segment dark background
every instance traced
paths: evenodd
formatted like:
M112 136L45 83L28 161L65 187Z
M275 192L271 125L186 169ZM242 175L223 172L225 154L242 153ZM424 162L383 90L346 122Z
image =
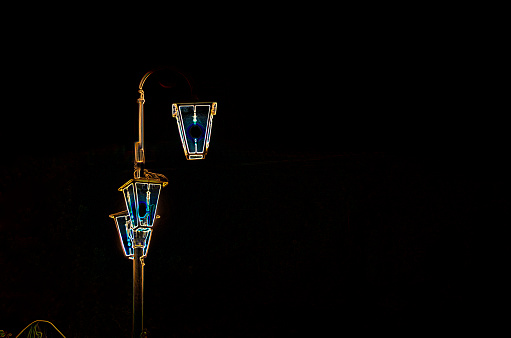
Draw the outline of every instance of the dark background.
M34 319L50 320L68 337L125 337L131 330L132 262L123 256L115 226L108 215L125 209L123 197L116 189L132 177L134 143L137 137L137 87L145 72L163 66L176 67L189 76L199 101L217 100L219 109L213 123L210 150L205 161L186 161L169 104L191 100L184 77L168 70L153 74L146 81L146 156L148 169L168 176L170 184L162 191L154 234L145 267L145 325L153 337L279 337L309 333L319 337L325 332L388 332L409 335L446 328L467 331L480 324L481 305L490 297L481 284L482 276L493 270L482 257L488 245L481 230L500 223L502 211L509 206L509 198L497 192L509 181L502 178L504 160L497 149L474 145L450 100L456 93L444 90L453 75L429 64L419 64L414 51L402 50L384 38L381 42L342 37L337 45L281 38L286 44L233 44L232 48L192 40L189 44L207 46L215 56L193 53L180 56L172 46L163 50L139 49L135 37L129 47L83 38L70 45L35 38L20 52L15 52L4 67L5 84L0 182L1 284L0 329L16 334ZM356 152L369 150L399 149L395 152Z

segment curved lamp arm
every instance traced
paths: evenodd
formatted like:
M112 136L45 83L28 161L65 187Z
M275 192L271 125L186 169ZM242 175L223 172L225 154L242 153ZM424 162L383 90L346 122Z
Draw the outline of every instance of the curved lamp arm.
M144 96L143 85L148 76L154 72L152 71L145 73L139 85L139 90L140 96L138 100L137 100L139 108L139 115L138 140L135 144L135 178L140 178L140 174L143 169L143 165L145 164L144 143L144 105L145 101Z

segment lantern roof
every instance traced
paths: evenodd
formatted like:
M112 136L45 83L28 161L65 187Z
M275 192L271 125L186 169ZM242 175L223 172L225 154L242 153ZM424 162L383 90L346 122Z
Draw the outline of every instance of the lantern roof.
M162 184L162 187L164 187L169 184L167 183L169 182L158 180L160 179L154 178L134 178L136 179L131 179L121 186L118 190L119 191L121 191L132 183L136 183L138 182L143 183Z

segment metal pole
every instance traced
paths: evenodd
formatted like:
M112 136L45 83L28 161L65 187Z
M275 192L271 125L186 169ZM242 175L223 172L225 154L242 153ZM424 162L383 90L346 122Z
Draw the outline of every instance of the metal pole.
M135 241L133 265L133 317L132 338L139 338L143 330L143 291L144 267L143 246L138 244L142 241L137 241L137 239L142 239L144 233L141 231L135 231ZM141 234L142 236L136 236Z
M145 102L143 90L139 90L140 96L140 97L137 101L139 105L139 140L140 146L143 150L145 148L144 141L144 102Z
M144 145L144 102L145 102L143 90L139 89L140 97L137 101L139 106L139 125L138 132L139 138L135 145L135 178L140 178L143 174L144 166L145 162Z

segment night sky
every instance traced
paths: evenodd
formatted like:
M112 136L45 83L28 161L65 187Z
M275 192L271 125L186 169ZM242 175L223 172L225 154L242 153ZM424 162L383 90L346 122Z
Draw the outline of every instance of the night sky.
M132 261L124 257L113 220L108 215L125 209L123 195L116 189L133 177L133 144L137 139L137 86L145 72L163 66L177 67L191 79L198 101L218 101L218 111L213 121L210 149L204 161L186 161L175 121L171 115L171 103L192 100L184 77L170 70L150 75L145 86L145 120L147 169L167 176L170 184L162 190L154 232L145 267L145 324L151 337L284 337L307 333L320 338L326 332L388 332L410 336L444 327L469 329L483 295L477 291L482 248L481 225L495 222L508 201L496 192L505 182L492 175L479 175L499 167L488 164L494 152L460 148L460 140L444 123L437 126L430 119L446 112L426 113L432 103L409 89L410 73L402 72L388 82L388 72L367 53L351 51L328 59L294 57L303 49L301 45L286 53L238 50L231 57L174 59L174 52L154 52L139 59L134 48L106 50L79 44L64 52L29 58L13 58L4 72L11 81L3 97L8 113L2 124L1 157L0 176L0 230L3 244L0 249L0 329L16 334L33 320L44 319L53 322L67 337L128 337L131 329L132 285ZM383 149L400 149L391 154Z

